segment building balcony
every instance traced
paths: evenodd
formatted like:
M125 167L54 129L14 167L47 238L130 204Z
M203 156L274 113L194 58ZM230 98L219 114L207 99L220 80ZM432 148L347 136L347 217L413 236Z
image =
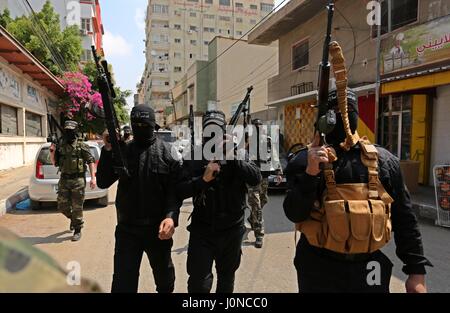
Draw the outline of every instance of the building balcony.
M152 85L151 90L151 92L164 92L162 93L170 92L170 86L164 85Z

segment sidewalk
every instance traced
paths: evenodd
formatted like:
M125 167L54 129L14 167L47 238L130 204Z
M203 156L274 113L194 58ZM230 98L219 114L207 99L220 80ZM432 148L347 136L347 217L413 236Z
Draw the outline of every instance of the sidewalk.
M14 207L16 203L25 199L28 197L28 186L30 177L33 172L33 166L31 165L4 171L0 171L0 217L3 215L13 207Z
M434 187L426 186L420 186L417 193L411 194L411 199L413 207L414 212L418 218L431 220L434 222L437 218L437 212L435 195L435 191Z

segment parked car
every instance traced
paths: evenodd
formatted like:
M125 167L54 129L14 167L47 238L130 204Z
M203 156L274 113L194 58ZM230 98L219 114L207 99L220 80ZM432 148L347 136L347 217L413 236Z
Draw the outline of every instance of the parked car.
M39 208L41 203L46 202L56 202L57 198L58 184L60 176L59 169L52 165L50 158L50 143L45 143L39 149L36 156L34 165L35 171L33 175L31 176L29 186L29 194L32 208ZM97 187L93 190L90 187L91 176L88 170L86 173L86 179L85 200L91 200L96 199L98 204L102 206L107 206L109 201L108 194L108 189L101 189ZM91 152L95 159L96 164L98 163L101 151L97 142L85 142L89 147Z

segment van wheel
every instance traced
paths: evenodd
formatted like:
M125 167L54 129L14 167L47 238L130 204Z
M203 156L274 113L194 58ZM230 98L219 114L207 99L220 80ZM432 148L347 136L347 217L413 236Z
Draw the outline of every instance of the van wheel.
M97 199L97 204L103 207L107 207L109 204L109 196L107 195L101 198Z
M41 202L32 200L30 198L30 208L33 210L37 210L41 209L42 205Z

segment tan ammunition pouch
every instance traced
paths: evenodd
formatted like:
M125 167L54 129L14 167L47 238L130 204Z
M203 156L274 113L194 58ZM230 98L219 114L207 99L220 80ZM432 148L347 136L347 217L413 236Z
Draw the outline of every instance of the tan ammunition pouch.
M383 187L378 176L378 154L376 148L372 145L360 140L362 162L369 170L369 183L345 184L336 185L334 171L330 169L325 170L326 190L323 197L322 206L318 205L313 210L309 220L296 224L296 229L304 234L311 245L344 254L370 253L378 250L388 243L391 237L391 226L390 211L393 200Z

